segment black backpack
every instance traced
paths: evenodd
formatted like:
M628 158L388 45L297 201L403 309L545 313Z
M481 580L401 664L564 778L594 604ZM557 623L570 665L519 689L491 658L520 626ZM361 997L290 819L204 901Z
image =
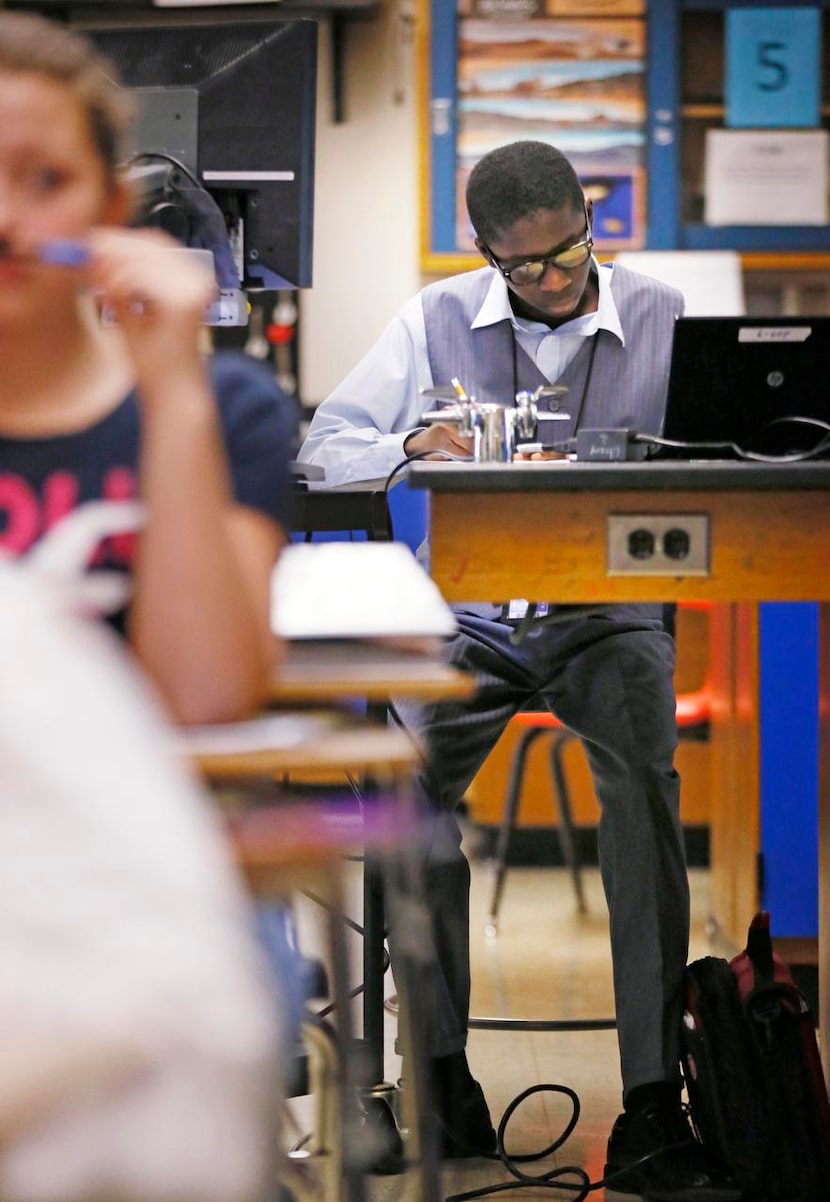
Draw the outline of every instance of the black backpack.
M730 961L708 956L691 963L686 970L686 994L682 1030L682 1065L695 1131L711 1158L732 1175L751 1202L827 1202L830 1197L830 1107L816 1040L814 1018L785 964L772 951L768 913L759 911L750 925L746 949Z

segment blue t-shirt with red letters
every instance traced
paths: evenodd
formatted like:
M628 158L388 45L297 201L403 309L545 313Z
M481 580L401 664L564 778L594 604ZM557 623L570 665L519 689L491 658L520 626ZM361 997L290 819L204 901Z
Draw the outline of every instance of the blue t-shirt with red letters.
M103 500L122 501L138 498L138 468L140 445L140 402L134 390L107 416L85 429L67 434L38 438L0 437L0 550L15 556L22 555L63 518L86 502ZM266 366L239 352L218 351L210 359L211 374L221 422L235 501L268 515L288 529L290 464L295 449L297 422L295 405L280 391ZM108 536L99 547L91 567L131 572L135 551L135 534Z

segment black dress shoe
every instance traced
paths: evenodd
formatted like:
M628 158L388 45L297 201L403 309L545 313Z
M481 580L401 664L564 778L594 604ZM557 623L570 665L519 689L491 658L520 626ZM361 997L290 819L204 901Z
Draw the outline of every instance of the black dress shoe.
M432 1088L439 1133L441 1156L445 1158L491 1157L496 1153L497 1140L487 1104L481 1086L471 1075L464 1052L434 1059L430 1063Z
M497 1139L485 1098L479 1084L473 1080L471 1089L463 1101L455 1100L451 1110L446 1110L439 1102L440 1150L443 1159L464 1159L478 1157L493 1157L497 1147Z
M741 1202L741 1191L729 1177L709 1164L681 1109L667 1110L651 1103L632 1113L624 1113L616 1120L609 1139L605 1169L606 1189L639 1195L651 1202Z

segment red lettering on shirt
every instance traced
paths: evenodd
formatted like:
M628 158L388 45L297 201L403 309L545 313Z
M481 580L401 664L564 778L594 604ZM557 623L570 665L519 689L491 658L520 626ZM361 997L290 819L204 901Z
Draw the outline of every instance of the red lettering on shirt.
M12 475L0 475L0 514L5 513L6 517L4 528L0 534L0 546L16 555L26 550L36 539L40 532L40 506L35 492L22 478Z
M77 504L78 487L76 478L70 472L56 471L46 478L43 489L42 532L48 530L75 508Z
M79 506L79 489L77 477L71 472L58 470L45 477L40 498L25 478L12 473L0 474L0 548L17 555L24 553L45 533ZM111 501L133 500L137 494L137 477L132 468L116 465L105 472L102 483L100 499ZM94 560L130 564L135 556L136 535L131 532L107 538L96 553Z

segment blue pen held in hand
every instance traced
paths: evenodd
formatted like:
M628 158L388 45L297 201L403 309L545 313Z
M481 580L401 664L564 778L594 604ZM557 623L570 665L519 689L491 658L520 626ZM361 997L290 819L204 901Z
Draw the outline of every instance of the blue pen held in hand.
M82 267L90 261L91 253L87 246L73 239L53 239L40 245L35 252L38 260L45 265L73 268ZM209 325L245 324L246 318L239 322L236 312L242 292L238 290L234 295L228 293L208 304L205 311L204 322ZM142 300L135 300L131 307L134 313L142 314L146 312L146 303ZM213 263L212 252L185 248L180 248L191 254L212 256L207 261ZM109 323L114 320L112 313L105 307L104 320Z
M62 266L70 268L81 267L90 261L91 253L85 245L73 239L53 239L37 247L36 255L40 262L52 266ZM142 315L146 312L145 302L137 298L130 306L134 313ZM115 316L106 304L102 311L102 319L105 324L113 324Z
M39 246L37 252L37 257L42 263L51 265L73 267L79 267L84 265L90 260L90 253L86 246L72 239L54 239Z

